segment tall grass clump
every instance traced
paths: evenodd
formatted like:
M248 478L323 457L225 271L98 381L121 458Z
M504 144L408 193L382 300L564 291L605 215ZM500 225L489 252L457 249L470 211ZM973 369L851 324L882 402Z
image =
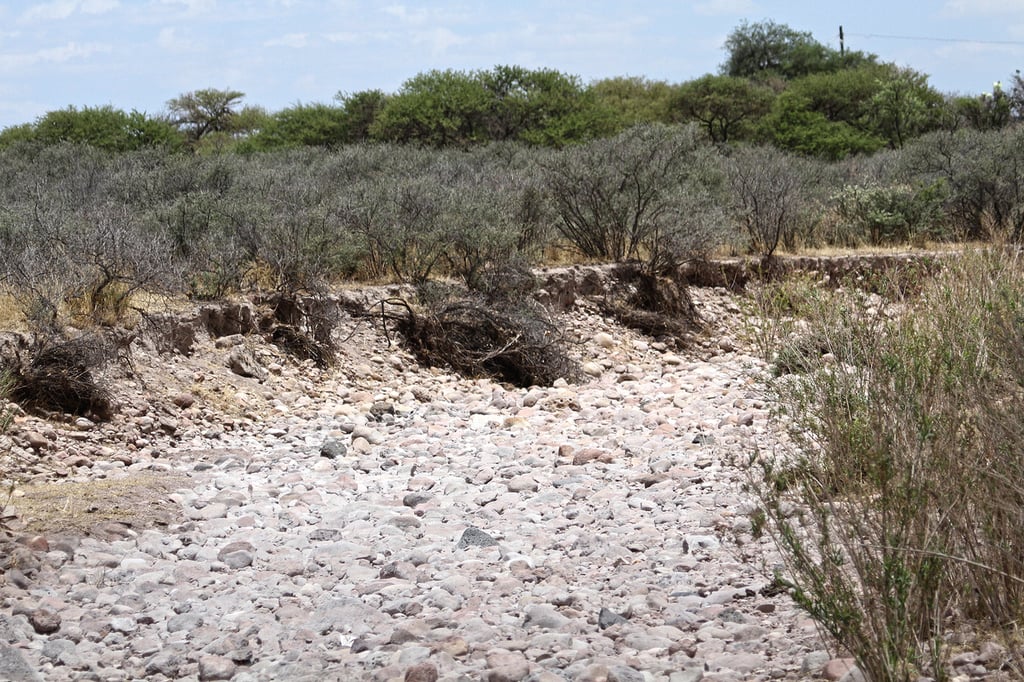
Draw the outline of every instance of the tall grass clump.
M759 513L786 559L781 578L790 584L794 598L842 648L849 651L869 678L877 682L915 680L922 675L945 680L952 641L1000 639L1009 651L1004 666L1015 676L1024 675L1018 627L1024 616L1024 414L1024 277L1020 256L1009 251L969 252L922 286L920 294L882 311L865 308L859 296L832 297L828 306L813 306L802 332L817 341L819 353L803 354L798 373L781 375L774 383L781 414L793 434L794 450L760 457L754 484L762 504Z

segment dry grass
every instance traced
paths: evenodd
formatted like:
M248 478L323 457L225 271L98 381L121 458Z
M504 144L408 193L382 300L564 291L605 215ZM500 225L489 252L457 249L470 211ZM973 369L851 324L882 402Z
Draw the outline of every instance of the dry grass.
M975 248L980 248L985 245L960 242L933 242L929 241L919 246L907 244L900 244L873 246L868 245L852 247L830 245L815 247L804 247L788 250L781 247L775 254L779 256L828 258L833 257L860 257L876 255L895 255L909 253L943 253L958 252Z
M14 514L22 532L43 534L56 532L89 535L99 523L116 522L138 529L167 525L175 520L177 505L168 503L169 493L190 484L188 477L180 473L138 473L123 478L94 480L85 482L62 481L46 483L35 483L16 487L12 501L5 514Z
M19 304L16 298L8 292L0 291L0 331L10 331L23 332L28 330L27 322Z
M775 362L780 372L792 372L775 383L776 397L798 449L795 453L760 457L760 479L753 482L763 503L761 512L786 558L793 596L875 681L907 682L925 674L940 679L947 673L950 632L980 632L1005 641L1011 652L1024 616L1024 484L1022 409L1024 405L1024 264L1010 251L965 252L887 314L868 313L856 292L835 292L824 296L809 281L777 286L763 309L800 320L801 334L785 335L786 324L760 338L766 357L776 344ZM1008 670L1024 675L1024 658L1018 648Z

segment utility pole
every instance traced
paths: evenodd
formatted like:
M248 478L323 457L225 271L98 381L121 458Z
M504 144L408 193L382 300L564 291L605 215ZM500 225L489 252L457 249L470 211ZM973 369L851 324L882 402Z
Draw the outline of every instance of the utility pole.
M843 27L841 24L839 27L840 51L841 58L845 52L844 47L844 34Z

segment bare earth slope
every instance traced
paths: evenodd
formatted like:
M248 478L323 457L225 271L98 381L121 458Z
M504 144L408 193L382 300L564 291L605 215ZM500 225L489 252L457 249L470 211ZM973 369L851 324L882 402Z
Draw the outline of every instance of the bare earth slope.
M119 377L115 394L122 411L112 424L57 424L22 415L10 439L43 484L19 489L12 501L17 544L7 543L0 581L0 679L453 680L699 680L801 679L814 676L827 661L813 624L770 584L775 557L768 541L751 537L741 463L756 449L776 445L758 378L764 367L737 340L743 317L725 290L697 290L695 296L708 325L707 337L692 350L674 351L612 323L584 304L565 318L589 378L584 384L519 390L422 368L365 322L345 321L340 366L329 373L293 361L251 338L201 339L192 357L135 348L135 376ZM226 365L234 344L248 345L267 372L265 380L236 376Z

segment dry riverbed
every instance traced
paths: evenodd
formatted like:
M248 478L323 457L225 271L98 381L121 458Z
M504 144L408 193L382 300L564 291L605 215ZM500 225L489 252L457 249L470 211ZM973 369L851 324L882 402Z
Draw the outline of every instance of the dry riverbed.
M135 375L119 378L115 395L121 410L110 424L50 422L22 415L11 436L16 456L38 482L17 489L10 508L16 543L9 543L0 586L0 679L386 680L504 680L669 681L840 678L843 665L824 652L813 623L771 584L777 558L768 540L752 537L742 463L758 448L774 448L781 440L769 423L760 362L742 342L743 315L724 289L695 291L708 331L694 347L677 351L614 324L584 304L567 313L566 324L588 377L579 384L519 390L423 368L366 322L350 321L338 368L329 372L294 362L250 338L202 339L191 357L135 347ZM250 347L266 378L243 378L229 371L226 360L236 346Z

